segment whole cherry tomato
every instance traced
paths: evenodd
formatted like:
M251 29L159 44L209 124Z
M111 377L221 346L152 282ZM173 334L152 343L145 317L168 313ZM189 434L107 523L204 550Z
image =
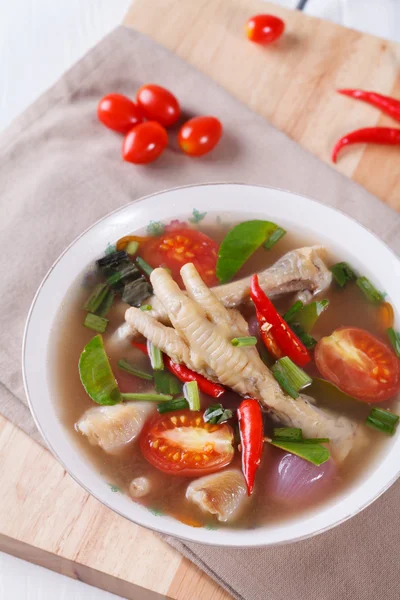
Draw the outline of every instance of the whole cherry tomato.
M261 14L252 17L247 21L245 29L248 39L255 43L264 44L270 44L279 38L283 34L285 26L283 21L279 18L272 15Z
M168 136L164 127L158 123L153 121L149 121L138 125L129 131L124 140L122 150L122 155L124 160L136 164L144 164L149 163L157 159L167 146L168 142Z
M168 127L174 124L179 118L181 110L178 101L174 95L166 89L160 86L153 84L148 84L141 87L138 91L136 96L136 100L142 112L147 119L159 122L163 127Z
M178 138L178 142L180 147L186 154L198 157L210 152L216 145L220 139L223 131L221 122L217 118L210 116L199 116L191 119L184 124L179 131Z
M137 105L131 101L128 97L118 94L110 94L103 97L98 104L97 111L98 119L107 127L121 133L127 133L130 129L143 121L142 115Z

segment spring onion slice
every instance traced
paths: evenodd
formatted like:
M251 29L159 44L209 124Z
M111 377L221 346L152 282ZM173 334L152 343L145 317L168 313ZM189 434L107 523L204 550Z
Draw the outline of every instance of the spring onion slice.
M163 358L161 350L156 347L149 341L147 341L147 349L151 364L152 368L155 370L162 370L164 369L164 365Z
M282 228L278 226L271 234L263 245L264 249L269 250L288 232Z
M189 405L190 410L195 411L200 410L200 399L198 385L196 381L191 381L184 384L183 389L183 394Z
M302 309L304 305L302 301L298 300L291 307L283 316L283 319L288 323L290 323L293 319L297 312Z
M275 446L292 454L294 454L308 461L317 466L319 466L327 461L330 457L330 453L327 448L317 443L309 443L305 444L304 441L298 442L273 439L269 442L274 446Z
M396 332L393 328L388 328L387 333L389 337L389 339L398 358L400 358L400 332Z
M284 427L280 428L273 428L273 440L299 441L303 440L302 430L299 428L295 428Z
M370 413L365 422L365 424L382 432L389 435L394 435L399 420L399 416L388 411L384 409L376 408L372 408Z
M312 383L312 379L301 369L291 361L290 357L283 357L276 362L275 368L283 372L290 386L296 390L297 392L304 388Z
M331 266L330 270L336 282L340 287L344 287L348 281L355 280L357 279L357 275L347 262L341 262Z
M253 336L249 336L247 337L241 337L233 338L231 341L232 345L236 347L251 346L253 346L257 344L257 338Z
M160 403L157 407L158 412L161 414L168 412L186 409L190 407L186 399L182 398L177 399L171 400L166 402Z
M275 364L272 368L272 372L274 377L279 384L283 391L290 395L293 399L297 399L299 396L298 392L292 387L283 372L277 368Z
M145 305L140 306L140 310L143 311L150 311L152 310L152 306L148 304L143 304Z
M182 389L181 384L175 376L165 370L155 370L154 373L154 379L156 392L159 393L168 394L173 396L181 393Z
M172 396L168 394L144 393L121 393L122 400L152 401L150 402L164 402L172 400Z
M120 369L139 378L150 381L153 380L153 376L150 374L144 372L136 368L130 363L125 359L120 359L117 364Z
M127 245L125 250L128 255L133 256L137 251L139 247L139 242L137 241L129 241Z
M108 313L114 301L115 297L115 293L112 289L108 289L107 293L105 297L101 303L99 307L95 312L98 316L105 317Z
M209 406L206 410L203 415L203 421L212 424L220 424L225 422L232 418L233 414L232 410L228 409L224 409L223 404L217 403L219 404L214 404Z
M98 283L94 288L88 299L83 307L83 309L94 314L100 306L107 294L108 289L109 289L106 283Z
M92 313L87 313L86 317L84 321L84 326L95 331L99 333L104 333L107 327L109 321L105 318L99 316Z
M136 263L139 268L143 273L149 277L152 273L153 269L143 258L139 257L136 258Z
M357 286L359 287L369 301L374 304L379 304L383 302L386 294L381 292L376 289L374 285L370 282L368 278L364 277L359 277L356 281Z

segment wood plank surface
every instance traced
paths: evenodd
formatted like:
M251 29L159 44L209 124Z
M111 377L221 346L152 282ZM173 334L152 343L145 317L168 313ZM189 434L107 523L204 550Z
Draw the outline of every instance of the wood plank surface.
M360 102L346 98L336 93L337 88L359 88L376 90L383 94L400 96L400 45L358 32L259 0L135 0L123 23L148 35L218 82L233 95L324 161L330 162L330 152L336 140L346 133L357 128L384 125L396 126L396 122L387 117L383 118L378 110ZM351 150L343 151L336 168L344 174L354 179L394 208L400 211L400 147L354 146ZM262 47L249 43L244 34L244 24L250 15L268 11L283 18L286 24L286 33L275 45Z
M337 87L364 87L400 97L400 46L326 22L255 0L135 0L124 22L150 36L213 78L239 99L323 160L328 162L332 145L338 137L355 128L393 123L374 109L335 94ZM230 596L203 573L154 534L125 520L104 507L76 484L52 455L0 416L0 488L2 492L2 506L0 512L0 549L131 599L140 600L192 600L229 600ZM400 185L399 148L358 147L344 153L337 168L343 173L353 178L393 207L400 210ZM249 15L268 11L283 17L287 27L285 36L273 46L262 48L251 44L244 38L243 25Z

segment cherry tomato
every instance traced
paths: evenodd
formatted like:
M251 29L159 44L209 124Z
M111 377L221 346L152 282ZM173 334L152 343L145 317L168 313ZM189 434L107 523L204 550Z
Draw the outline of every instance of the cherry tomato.
M129 131L124 140L122 150L122 155L124 160L136 164L144 164L149 163L157 159L167 146L168 142L168 136L164 127L158 123L153 121L149 121L138 125Z
M285 26L283 21L279 18L272 15L261 14L251 17L246 24L246 32L248 39L255 43L264 44L270 44L279 38L283 34Z
M196 411L182 410L159 415L149 420L145 425L140 436L140 445L144 458L156 468L169 474L193 477L208 474L216 471L229 464L234 456L234 432L228 424L214 425L204 423L202 413Z
M115 131L122 133L126 133L135 126L143 121L142 115L137 105L131 101L128 97L118 94L110 94L103 97L99 102L97 109L98 120L107 127Z
M142 112L147 119L159 122L163 127L168 127L174 124L179 118L181 110L178 101L174 95L166 89L160 86L153 84L148 84L141 87L137 93L136 100Z
M222 124L217 118L210 116L199 116L191 119L182 126L178 134L178 142L181 149L187 154L191 156L201 156L211 151L216 145L220 139L222 134Z
M183 227L181 229L173 228L169 231L167 227L161 236L152 238L141 246L141 256L154 268L160 266L170 268L173 279L183 288L183 283L180 274L180 270L185 263L192 262L195 266L203 280L209 286L217 285L218 281L216 274L216 265L218 254L218 244L207 236L199 231Z
M390 348L373 335L363 329L350 327L344 327L336 330L329 336L321 339L315 349L315 358L316 364L322 376L334 384L346 393L364 402L377 403L382 402L394 396L400 388L400 362Z

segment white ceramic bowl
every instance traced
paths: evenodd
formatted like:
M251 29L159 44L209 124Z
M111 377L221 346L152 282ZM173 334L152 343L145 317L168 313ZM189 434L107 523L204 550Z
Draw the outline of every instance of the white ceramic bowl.
M72 283L82 271L82 267L102 255L108 243L143 227L157 214L157 220L167 221L177 216L188 214L195 208L201 211L216 211L234 218L234 213L246 213L249 218L260 218L273 220L286 228L317 239L372 280L379 289L385 290L394 305L400 307L400 262L387 246L355 221L337 211L298 195L264 187L233 184L210 184L182 188L162 192L137 201L114 212L96 223L67 248L47 274L37 293L28 316L23 345L23 365L25 389L35 421L49 447L74 479L105 505L130 520L149 528L188 540L215 545L245 547L270 545L299 540L326 530L353 516L373 501L393 483L400 473L400 433L389 439L381 456L352 488L309 514L301 515L285 522L267 525L250 531L224 528L217 531L187 526L167 516L156 516L121 493L114 493L75 446L70 435L58 419L55 405L51 398L47 354L52 324L62 302Z

